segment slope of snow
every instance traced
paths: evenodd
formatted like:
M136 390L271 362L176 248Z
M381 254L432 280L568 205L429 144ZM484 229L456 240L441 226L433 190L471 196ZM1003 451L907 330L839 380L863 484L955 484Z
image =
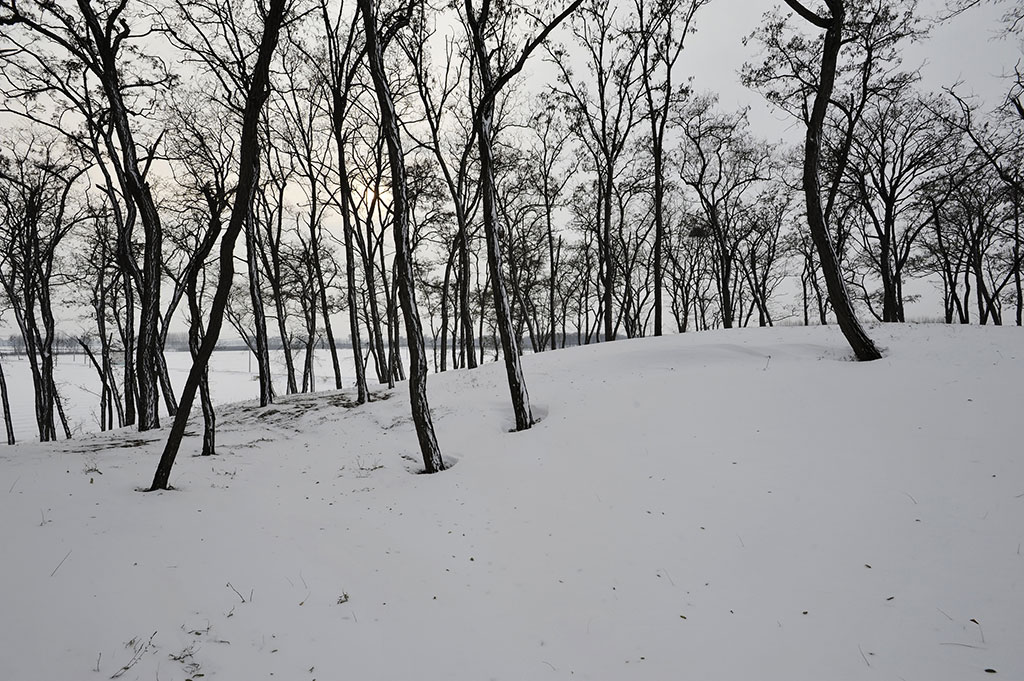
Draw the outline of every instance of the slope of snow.
M440 442L454 467L436 476L414 475L420 465L404 384L372 404L351 408L344 392L286 399L264 411L242 403L221 410L220 457L198 459L199 438L188 439L172 477L176 491L142 495L159 455L162 433L91 436L50 446L0 448L0 677L13 681L107 678L140 679L519 679L945 679L1024 678L1024 458L1020 457L1024 390L1024 334L1020 329L885 325L872 330L888 354L878 363L854 364L835 328L730 331L613 343L524 358L537 424L530 432L508 433L513 421L500 365L430 377L429 388Z

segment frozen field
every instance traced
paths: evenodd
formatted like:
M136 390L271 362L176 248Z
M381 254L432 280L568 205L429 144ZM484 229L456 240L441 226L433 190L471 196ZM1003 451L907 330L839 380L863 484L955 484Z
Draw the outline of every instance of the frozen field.
M56 378L72 430L75 434L99 431L99 378L84 354L56 355ZM211 386L216 404L258 398L258 367L248 351L216 351L211 362ZM10 394L12 417L18 441L29 441L38 439L34 413L31 375L28 362L24 357L5 355L3 361ZM167 352L165 355L171 380L178 392L185 381L192 364L188 352ZM334 388L334 377L329 352L317 351L314 356L315 374L318 388L324 390ZM276 388L283 395L286 385L282 353L271 352ZM350 352L343 350L342 378L346 385L354 382L354 369ZM301 388L301 357L295 378ZM115 372L119 385L124 377L119 367ZM162 408L161 419L168 419Z
M154 471L162 434L119 433L0 448L0 677L6 681L97 679L465 680L623 679L764 681L1024 679L1024 458L1021 453L1024 394L1024 333L1019 329L892 325L872 329L887 357L870 365L851 362L836 328L740 330L624 342L525 357L524 367L539 424L515 435L500 365L430 377L429 388L441 445L455 466L436 476L421 476L405 385L371 404L349 409L336 393L286 399L264 411L240 404L221 409L220 457L198 459L199 439L188 438L172 476L175 492L142 494ZM222 398L255 394L247 369L218 358L217 382Z

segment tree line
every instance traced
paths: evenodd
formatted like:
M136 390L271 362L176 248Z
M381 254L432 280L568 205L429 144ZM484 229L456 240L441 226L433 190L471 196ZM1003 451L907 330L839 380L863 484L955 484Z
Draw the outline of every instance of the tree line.
M805 130L803 143L793 148L758 136L750 110L728 110L713 93L693 89L685 47L710 0L572 0L532 3L509 0L198 0L0 0L0 113L13 129L0 146L0 283L31 368L39 439L55 440L63 409L54 376L58 308L81 309L79 343L100 380L100 427L154 428L171 418L169 436L151 488L164 489L196 397L204 415L203 455L217 452L207 364L227 322L256 357L261 407L286 394L314 390L314 349L327 347L336 388L354 386L358 404L372 399L371 385L408 380L419 445L428 473L445 467L429 416L427 370L473 369L491 353L504 364L517 431L534 423L520 355L619 338L786 322L839 324L859 359L880 357L857 316L905 322L911 280L927 277L941 290L946 323L1022 324L1021 239L1022 78L1009 78L1006 102L988 111L960 84L929 92L902 52L933 25L912 0L830 0L812 5L793 0L767 12L747 41L759 51L739 77ZM179 395L169 379L164 353L178 320L185 320L193 366ZM1017 40L1021 10L1010 2L1004 31ZM283 386L271 379L271 349L284 360ZM341 375L342 347L355 356L355 376ZM974 0L947 7L947 15L970 10Z

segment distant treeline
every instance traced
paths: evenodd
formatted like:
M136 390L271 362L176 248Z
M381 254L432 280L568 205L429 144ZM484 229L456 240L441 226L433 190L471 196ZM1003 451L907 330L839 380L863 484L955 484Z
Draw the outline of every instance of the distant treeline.
M52 350L54 355L82 354L82 341L93 351L98 351L100 347L98 339L93 336L78 336L56 331ZM23 355L27 349L22 334L12 333L5 339L0 339L0 353L7 355ZM188 352L187 332L179 333L168 333L164 352ZM216 347L216 351L246 351L251 350L242 339L229 337L220 339ZM558 338L560 347L575 347L578 343L575 334L568 334ZM493 352L498 346L494 338L483 338L480 343L485 351ZM270 337L268 341L268 350L279 351L283 349L283 344L280 338ZM314 350L329 350L326 338L316 338L313 344ZM339 349L352 350L352 344L348 341L337 339L336 345ZM124 349L115 344L110 347L114 353L122 353Z

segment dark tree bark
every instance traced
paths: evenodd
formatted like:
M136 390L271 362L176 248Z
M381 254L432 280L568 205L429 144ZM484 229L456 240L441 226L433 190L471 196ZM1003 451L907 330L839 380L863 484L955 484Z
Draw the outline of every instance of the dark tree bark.
M433 473L444 470L446 466L436 439L426 391L427 364L422 330L416 306L408 229L408 203L406 173L399 122L384 68L383 51L370 0L358 0L358 6L363 18L369 68L378 102L381 124L387 144L393 195L392 217L395 246L395 261L398 272L397 286L405 323L411 365L409 385L413 419L426 472Z
M71 190L86 169L63 157L54 142L30 138L22 148L15 144L10 157L0 157L0 285L6 293L24 340L33 380L34 405L40 441L53 441L57 436L53 413L59 402L54 380L54 356L55 324L52 296L53 280L62 274L56 270L58 246L82 217L81 213L69 214ZM58 408L65 432L69 433L62 411Z
M220 244L220 271L216 291L212 302L207 330L183 389L176 416L149 491L167 489L172 468L183 437L196 393L220 334L234 274L234 246L251 212L260 154L259 129L259 116L269 93L269 69L271 60L289 4L289 0L270 0L263 21L263 29L256 62L252 70L245 96L239 150L238 183L228 225Z
M504 283L498 210L494 176L493 123L496 98L504 87L522 70L531 53L544 42L552 30L582 4L582 0L576 0L540 30L536 36L528 40L517 60L504 71L494 72L491 61L493 51L485 44L491 18L489 0L484 0L479 11L475 9L472 0L464 0L465 17L477 59L482 91L479 100L473 103L474 125L476 131L479 156L483 214L493 301L514 413L517 432L529 429L534 423L527 390L521 367L519 347L513 330L511 309Z
M814 25L825 30L819 83L807 125L803 171L803 185L809 226L824 276L830 300L839 325L858 360L867 361L881 358L881 354L858 321L829 234L822 205L820 179L821 145L824 124L836 77L838 58L843 42L845 8L843 0L826 0L832 17L824 18L814 13L795 0L786 0L787 4L802 17Z
M356 272L356 259L352 220L348 208L348 203L344 198L341 204L346 264L347 303L349 315L349 327L356 378L357 402L363 405L368 399L368 393L359 322L355 272ZM339 176L341 180L341 191L343 198L352 192L348 182L348 173L345 162L344 141L336 131L339 156Z
M0 362L0 402L2 402L3 414L8 445L14 445L16 441L13 426L10 410L8 389L3 369L2 362Z
M154 151L142 151L132 126L133 109L139 93L165 86L169 80L158 57L140 51L136 41L152 32L152 26L138 29L131 24L140 17L128 15L125 2L95 4L87 0L65 5L37 0L20 3L9 0L0 0L1 24L25 27L32 38L15 42L19 49L5 51L5 57L25 57L37 64L61 64L51 70L27 68L21 63L12 70L19 75L7 82L28 102L35 102L38 95L54 91L60 93L58 108L68 106L83 117L87 133L94 144L102 137L106 160L97 152L96 159L111 189L111 173L117 177L118 197L110 196L113 202L123 201L126 214L119 221L124 272L131 274L141 311L137 336L132 319L125 322L125 335L133 341L125 346L136 355L127 365L126 378L131 380L129 416L134 422L134 407L138 404L138 424L141 431L159 426L159 393L155 357L160 352L159 322L162 230L159 215L145 175ZM88 149L86 141L69 133L61 118L43 125L72 139L75 144ZM142 224L142 267L138 266L132 243L136 220ZM46 110L46 106L26 106L14 113L41 124L35 112ZM27 89L16 83L29 73ZM64 73L76 73L72 82L62 78ZM59 50L51 54L43 45ZM104 102L92 101L98 95ZM125 312L135 312L127 305Z
M261 408L273 403L275 395L272 382L266 316L263 300L263 293L260 277L259 261L256 252L256 212L251 211L245 222L245 233L248 291L253 313L253 331L259 378L259 399ZM254 187L259 180L258 158L253 181Z

